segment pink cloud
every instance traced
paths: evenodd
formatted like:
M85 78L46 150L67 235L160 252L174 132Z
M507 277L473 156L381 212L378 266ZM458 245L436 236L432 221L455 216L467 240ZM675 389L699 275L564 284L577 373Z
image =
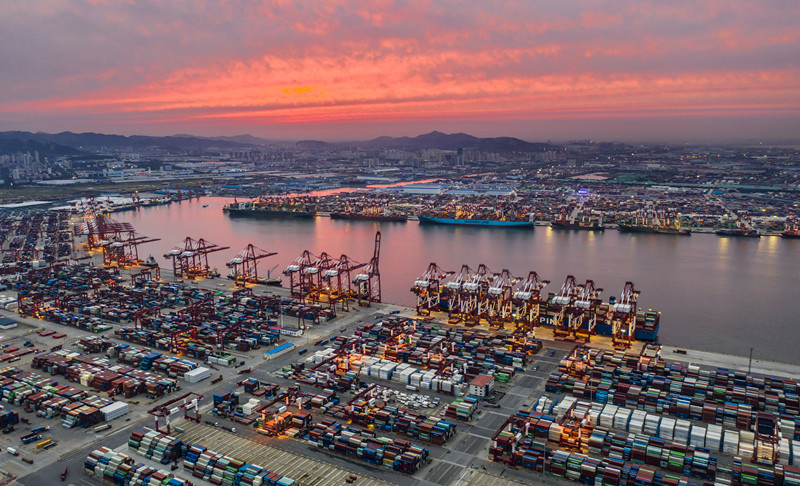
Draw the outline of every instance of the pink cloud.
M49 13L21 4L0 8L0 42L9 47L9 63L17 68L0 73L0 119L12 119L22 114L45 119L71 113L79 117L157 122L179 127L179 123L320 123L433 119L466 117L474 120L529 117L669 116L703 113L775 113L800 106L800 67L795 59L800 46L800 30L793 20L800 12L796 4L779 8L750 1L731 6L718 0L695 4L610 0L586 8L512 0L491 5L475 0L431 2L351 1L264 1L253 7L246 3L197 1L190 10L178 3L95 4L89 7L51 3ZM34 26L44 37L26 39ZM55 41L44 36L52 30Z

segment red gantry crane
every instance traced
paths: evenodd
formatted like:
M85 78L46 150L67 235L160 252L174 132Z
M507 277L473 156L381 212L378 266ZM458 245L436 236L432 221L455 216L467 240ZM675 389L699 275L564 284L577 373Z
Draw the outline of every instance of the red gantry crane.
M170 418L173 415L183 410L185 419L199 423L201 418L198 405L199 401L203 398L203 395L192 392L190 392L160 405L148 411L149 414L155 417L155 427L156 431L169 435L171 431ZM166 430L161 430L159 422L159 418L164 419L166 426Z
M233 278L236 286L243 287L249 284L267 283L259 278L257 264L261 259L276 255L276 252L270 252L256 247L252 244L248 244L246 248L242 250L225 265L231 269L231 275Z
M172 260L174 276L177 278L184 278L193 279L199 277L208 277L211 273L211 269L208 262L208 254L229 249L227 246L221 246L208 242L202 238L195 240L190 237L186 237L184 241L180 243L170 250L163 257Z
M366 267L364 272L356 275L354 280L357 285L357 297L360 305L368 307L373 303L378 303L382 302L382 297L379 267L381 236L381 232L376 232L373 255Z

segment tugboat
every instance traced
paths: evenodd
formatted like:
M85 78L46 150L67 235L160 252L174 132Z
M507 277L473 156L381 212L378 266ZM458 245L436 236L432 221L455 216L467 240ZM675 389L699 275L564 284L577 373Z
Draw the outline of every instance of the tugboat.
M145 261L143 264L143 266L154 268L158 267L159 265L155 259L151 254Z

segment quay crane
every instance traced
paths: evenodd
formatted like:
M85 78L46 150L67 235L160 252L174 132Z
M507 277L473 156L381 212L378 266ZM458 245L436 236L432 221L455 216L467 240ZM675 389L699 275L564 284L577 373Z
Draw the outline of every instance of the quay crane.
M378 303L382 302L382 297L379 267L381 232L376 232L373 255L366 267L364 272L356 275L355 280L358 285L357 295L360 305L369 307L372 302Z
M276 252L270 252L256 247L252 244L248 244L246 248L242 250L225 265L231 269L231 277L235 281L235 285L239 287L245 287L248 283L252 284L265 283L258 277L257 263L261 259L276 255Z
M373 255L368 263L360 263L344 255L337 259L324 252L317 257L306 250L285 269L284 275L288 276L291 295L305 302L329 304L332 310L340 301L344 311L348 309L347 300L357 299L362 306L369 306L374 302L382 302L379 266L381 233L377 231ZM352 275L356 270L362 270L358 274Z
M207 277L213 275L208 263L208 254L229 249L227 246L221 246L208 242L202 238L195 240L190 237L186 237L184 241L180 243L163 255L165 259L172 260L174 276L177 278L184 278L193 279L199 277Z
M515 277L507 269L503 269L500 273L495 275L487 290L486 300L487 302L487 319L491 328L504 328L506 322L511 322L513 314L512 301L513 286L516 281Z
M631 346L631 341L633 340L637 308L637 299L640 292L636 290L633 283L629 281L626 282L618 302L613 305L612 310L612 341L615 347L619 349L625 349Z
M424 273L416 280L410 290L417 296L416 303L416 310L419 315L430 315L430 311L441 311L440 281L448 275L452 275L455 272L443 270L436 262L431 262Z
M452 273L452 278L447 282L441 290L442 297L448 303L447 308L451 324L456 324L462 321L464 317L462 302L462 286L467 281L474 272L468 265L463 265L458 273Z
M597 307L601 302L599 296L603 289L595 286L594 281L588 278L583 285L578 286L576 299L574 303L573 311L570 315L570 322L569 326L573 330L576 341L590 342L590 336L596 333L595 329L597 317ZM573 318L578 321L573 323Z
M488 319L488 302L486 298L490 284L493 278L493 274L485 264L480 264L475 272L471 275L469 280L462 285L462 300L464 307L463 313L466 317L466 321L467 325L477 325L482 318Z
M568 275L558 294L551 299L548 306L554 313L553 330L555 339L568 339L572 331L571 326L571 311L577 292L577 282L574 276ZM565 317L567 317L567 321L565 323Z
M535 271L531 271L525 279L517 282L517 285L512 294L511 300L513 313L517 322L516 328L525 333L533 331L538 323L541 300L541 290L549 283L549 280L542 280Z

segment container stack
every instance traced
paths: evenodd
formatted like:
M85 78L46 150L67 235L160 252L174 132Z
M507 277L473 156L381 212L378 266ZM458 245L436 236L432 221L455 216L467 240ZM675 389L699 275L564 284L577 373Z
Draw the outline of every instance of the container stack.
M86 473L105 481L120 485L125 484L156 484L164 486L191 486L192 483L182 478L177 477L165 470L159 470L140 464L135 464L132 458L124 454L116 453L110 449L103 447L91 452L87 457L84 463L84 469Z
M163 464L167 464L180 458L182 454L182 441L166 434L163 434L146 427L133 432L128 441L128 447L135 452L147 458L161 462Z
M426 463L429 455L428 449L413 445L405 440L373 437L373 434L350 428L345 428L338 422L327 419L314 425L308 434L309 443L318 447L343 454L351 455L369 463L383 465L405 473L412 474Z
M462 398L458 398L447 406L444 413L446 417L467 422L471 420L478 408L478 399L474 397L469 396Z

